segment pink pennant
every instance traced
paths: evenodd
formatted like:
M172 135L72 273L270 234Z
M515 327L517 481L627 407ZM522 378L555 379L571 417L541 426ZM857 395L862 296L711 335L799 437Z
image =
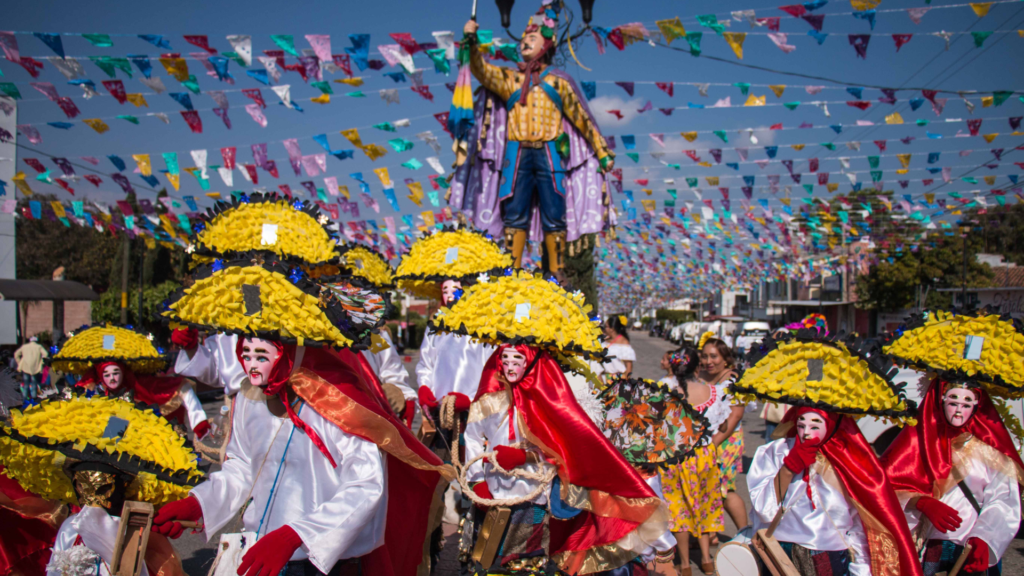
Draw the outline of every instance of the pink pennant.
M757 18L758 25L766 25L769 31L774 32L778 32L780 28L781 17L766 17L764 18Z
M302 157L302 165L306 173L306 175L311 177L316 176L320 174L320 170L318 164L316 160L315 155L308 155Z
M915 25L919 25L923 16L931 9L928 7L918 7L916 8L911 8L907 9L908 15L912 21Z
M875 140L874 143L879 149L880 151L884 152L886 149L887 145L887 141L885 140Z
M124 104L127 102L126 91L122 81L120 80L105 80L101 83L120 104Z
M649 111L653 109L653 105L651 101L649 99L644 106L638 110L639 113L643 113L647 111Z
M779 7L779 9L796 18L798 18L806 14L807 12L806 8L802 5L788 5Z
M946 98L936 98L931 102L934 113L938 116L941 116L943 110L945 105L949 100Z
M209 47L208 38L206 35L184 35L184 39L189 43L206 51L210 54L215 54L218 52L216 49Z
M768 33L767 35L772 42L781 50L785 53L788 54L795 50L796 47L787 43L788 37L786 33Z
M39 71L43 68L43 64L28 56L23 56L16 62L20 65L29 73L32 78L37 78L39 75Z
M227 129L231 129L232 127L231 122L228 115L228 108L214 108L213 111L224 123Z
M57 104L69 119L73 119L79 115L80 111L72 100L67 97L59 97L57 100Z
M200 118L198 112L193 110L194 111L181 111L181 115L186 122L188 126L193 133L202 133L202 123Z
M259 88L250 88L248 89L243 89L242 91L245 96L249 98L254 102L260 106L258 107L265 109L266 105Z
M220 150L222 157L224 167L232 171L236 166L236 147L225 147Z
M829 180L829 172L820 172L817 176L819 185L824 185L828 184Z
M263 113L259 104L255 103L245 105L245 110L257 124L264 128L268 125L267 119Z
M84 176L85 179L91 183L96 187L99 187L103 180L98 176L93 174L89 174Z
M671 116L674 110L674 108L659 108L660 112L667 116Z
M314 53L321 62L332 62L333 58L331 52L331 47L330 36L328 35L306 34L305 38L309 43L314 52Z
M21 59L18 44L14 32L4 31L0 33L0 47L2 47L5 57L8 60L19 64Z
M972 136L978 136L982 122L982 119L978 118L968 119L966 122L971 135Z
M674 96L674 82L655 82L656 86L667 94L671 97Z
M805 89L806 92L811 95L815 95L819 93L823 90L824 86L806 86Z
M258 173L255 165L251 164L243 164L242 167L247 175L249 176L249 180L254 184L258 184Z
M867 110L871 105L871 101L846 101L847 105L857 108L861 110Z
M434 97L428 85L423 85L421 86L415 86L411 87L411 91L412 90L427 100L433 102Z
M419 44L412 37L410 33L392 33L388 35L406 50L406 52L411 55L417 53L421 49Z
M817 172L819 167L819 158L812 158L808 160L808 171L812 173Z
M893 34L892 36L895 42L896 50L898 52L902 46L909 42L914 34Z
M42 139L40 134L36 128L27 124L22 125L17 125L18 132L25 136L31 144L38 144L42 142Z
M54 85L49 82L32 82L30 85L49 99L54 102L58 101L59 95Z
M340 68L347 76L352 77L353 73L351 67L351 59L349 54L333 54L332 57L334 64Z

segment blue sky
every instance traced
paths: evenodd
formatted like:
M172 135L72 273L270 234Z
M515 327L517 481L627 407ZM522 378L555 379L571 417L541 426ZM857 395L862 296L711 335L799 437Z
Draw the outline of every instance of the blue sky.
M821 46L806 33L812 26L777 9L779 5L751 0L671 2L596 1L593 25L609 28L637 21L654 30L656 20L679 16L688 31L704 31L703 54L727 59L726 63L640 43L599 56L592 40L583 41L576 53L591 72L572 64L565 68L580 81L597 81L597 98L591 103L606 134L615 136L627 189L646 199L635 179L646 179L660 210L668 188L678 189L681 201L696 201L683 179L699 176L704 198L722 198L705 176L721 176L720 186L731 188L734 205L741 197L742 175L754 175L757 188L767 185L767 174L782 174L782 185L793 184L779 160L793 159L796 172L807 172L807 159L816 158L842 193L850 189L838 157L848 157L859 182L869 182L867 155L879 155L885 180L896 179L897 153L912 153L908 187L896 193L920 196L943 182L924 168L950 166L954 178L993 158L990 149L1003 147L1007 152L998 168L972 172L973 176L998 175L997 187L1009 184L1006 175L1018 173L1020 137L1011 137L1007 117L1024 116L1024 105L1015 96L999 107L982 108L980 99L972 116L954 93L940 118L927 102L913 113L906 101L921 94L899 90L897 106L879 103L880 91L866 88L862 97L874 104L865 112L844 104L854 97L837 84L737 66L733 62L831 78L857 85L924 87L941 90L1021 90L1024 37L995 33L978 49L970 36L953 35L951 49L932 32L999 31L1024 29L1024 3L998 3L980 20L968 6L941 9L953 2L883 1L873 31L867 22L850 16L850 2L833 0L811 14L825 14L823 32L830 34ZM356 195L360 189L349 173L362 172L382 210L379 215L360 205L361 219L392 215L372 168L387 166L404 215L432 208L415 206L407 198L403 180L411 177L428 189L429 166L413 171L399 164L436 154L414 135L428 129L442 141L441 163L451 166L450 140L432 115L449 109L450 94L442 84L455 79L437 74L422 53L415 59L435 97L433 104L382 75L397 68L363 72L365 99L343 97L348 87L334 83L335 95L326 106L308 102L320 93L292 72L284 72L281 83L292 85L292 98L306 110L302 114L278 105L273 91L247 77L235 62L229 68L237 81L232 87L206 75L199 62L188 60L203 91L261 87L269 125L261 129L243 110L248 101L240 92L227 92L233 129L228 130L210 110L214 103L206 94L190 95L203 120L204 134L190 134L178 111L184 109L166 94L147 94L148 109L118 104L100 84L108 77L88 60L82 65L103 96L88 100L48 63L37 81L53 82L61 96L71 96L83 113L69 132L51 128L45 122L66 120L57 106L27 84L33 79L18 65L0 60L3 81L16 82L22 94L18 123L36 125L44 140L36 146L19 136L19 143L83 164L79 156L98 156L100 172L114 172L105 155L117 154L132 167L131 154L150 153L156 170L164 168L160 153L176 151L182 167L192 166L189 150L208 149L211 164L219 163L219 148L236 145L240 162L251 162L250 144L266 142L281 174L279 180L260 170L260 187L287 183L294 191L304 179L323 187L322 177L293 176L281 140L298 137L304 155L323 152L310 136L326 133L333 148L351 148L338 131L358 126L364 142L384 144L396 136L414 141L414 149L371 162L361 153L343 162L327 156L327 172ZM370 33L371 53L378 44L393 44L387 33L408 31L420 42L432 41L432 31L451 30L459 37L472 1L278 2L156 2L151 0L70 2L8 0L2 29L23 32L110 33L115 46L97 49L80 36L62 38L68 56L148 54L169 92L185 91L156 61L159 49L133 36L142 33L161 34L182 54L200 50L181 39L184 34L207 34L214 49L231 50L226 34L251 34L254 56L274 47L270 34L293 34L297 49L308 48L304 34L330 34L333 53L341 53L350 33ZM794 52L786 54L745 21L733 21L726 31L749 32L741 62L722 38L696 23L696 15L715 13L722 22L734 11L753 9L758 17L778 16ZM77 199L115 200L123 194L107 176L99 189L82 180L75 184ZM789 85L781 99L761 85L750 90L776 106L747 107L736 83ZM981 133L1004 133L990 145L980 138L951 138L967 130L965 122L945 123L945 118L984 118ZM41 59L54 53L32 35L17 34L21 54ZM481 0L478 21L499 36L499 15L493 2ZM520 0L512 13L512 31L518 33L539 3ZM699 167L681 152L689 148L712 163L708 148L723 148L722 165ZM846 36L874 32L865 59L858 59ZM696 110L678 109L666 117L656 109L701 104L709 106L728 96L734 107ZM181 190L171 196L193 195L209 206L194 178L182 173ZM776 160L763 170L754 164L768 143L781 146ZM369 128L374 124L408 118L412 125L393 134ZM636 135L639 164L625 157L621 136ZM133 80L118 73L128 92L149 93L135 68ZM78 120L103 117L111 130L99 136ZM401 104L386 105L376 92L400 87ZM939 193L993 188L956 182L939 189ZM904 9L931 6L931 11L915 26ZM63 189L31 180L34 189L72 199ZM734 146L749 147L749 160L734 171L725 163L740 162ZM907 124L877 127L891 112L899 111ZM21 149L17 166L32 178L36 173L21 160L40 155ZM916 34L897 54L892 33ZM837 135L828 124L853 125L860 119L876 123L872 127L846 127ZM647 83L675 81L674 98ZM630 98L614 81L637 81L635 96ZM129 175L142 197L154 197L137 175ZM760 141L753 145L735 131L754 128ZM211 191L230 192L216 174L210 173ZM113 118L120 113L140 116L139 127ZM142 114L168 111L170 126ZM685 82L712 84L705 98ZM753 199L765 198L775 207L779 199L758 188ZM665 151L664 163L681 165L677 171L645 153ZM831 118L808 101L827 100ZM252 190L236 170L234 189ZM702 132L693 144L679 136L688 131ZM807 94L802 85L826 86L818 95ZM880 152L871 141L887 139L887 152ZM929 152L941 152L938 163L925 164ZM847 149L846 141L862 141L861 151ZM804 101L794 112L777 104ZM647 134L664 133L664 148ZM781 122L786 130L769 132L762 129ZM838 144L834 153L818 145L824 141ZM622 110L625 118L616 121L608 109ZM729 144L710 133L725 129ZM635 113L650 99L655 110ZM814 196L828 197L824 187L815 186ZM55 176L61 172L46 158L42 159ZM918 117L931 121L927 127L913 125ZM898 141L905 136L917 137L909 146ZM805 122L815 125L809 130L792 129ZM918 180L931 177L937 182L926 187ZM802 152L786 146L806 142ZM793 197L807 194L795 185ZM928 140L926 132L945 136ZM327 81L345 76L324 74ZM964 158L956 152L974 150Z

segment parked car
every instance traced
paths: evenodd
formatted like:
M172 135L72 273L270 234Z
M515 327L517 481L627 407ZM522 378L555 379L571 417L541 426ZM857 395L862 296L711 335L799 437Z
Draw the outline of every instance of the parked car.
M742 322L732 336L731 347L739 354L745 354L752 346L757 344L769 335L771 328L767 322Z

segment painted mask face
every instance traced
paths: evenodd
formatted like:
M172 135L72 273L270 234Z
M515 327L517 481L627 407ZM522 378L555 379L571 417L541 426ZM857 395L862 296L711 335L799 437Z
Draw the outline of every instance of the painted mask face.
M513 348L508 348L502 352L501 359L501 370L506 379L511 383L516 383L522 379L525 373L526 367L526 360L525 356Z
M242 354L242 360L243 368L249 377L250 384L260 387L268 385L271 372L281 355L277 348L270 342L262 339L246 338L243 343Z
M827 425L824 419L818 413L808 412L798 417L796 425L797 435L802 441L815 445L819 444L825 437L827 432Z
M539 30L532 32L523 35L520 46L522 57L525 62L531 62L540 56L543 52L545 44L545 40Z
M456 291L461 290L462 286L461 282L453 280L447 280L442 283L442 304L449 307L455 300Z
M974 391L964 388L951 388L944 393L943 398L943 409L945 417L948 423L955 427L960 427L967 423L973 414L978 402L978 396Z
M122 383L123 377L122 371L120 367L116 365L109 365L104 368L101 377L104 385L108 390L115 391L119 389Z

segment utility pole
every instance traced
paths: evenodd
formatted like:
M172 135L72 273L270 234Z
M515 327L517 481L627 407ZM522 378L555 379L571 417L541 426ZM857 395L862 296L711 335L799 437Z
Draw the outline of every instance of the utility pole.
M126 232L123 235L123 243L124 247L122 273L120 324L125 325L128 323L128 279L130 264L130 240Z

